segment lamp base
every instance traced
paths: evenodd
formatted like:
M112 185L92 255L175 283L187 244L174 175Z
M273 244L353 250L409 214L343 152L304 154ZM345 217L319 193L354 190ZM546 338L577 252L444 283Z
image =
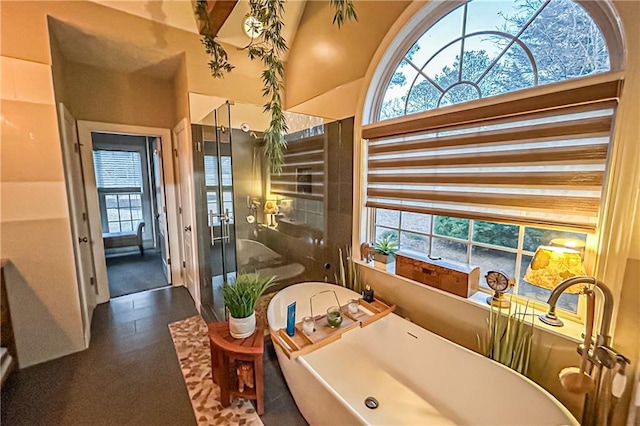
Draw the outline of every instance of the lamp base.
M553 326L557 327L561 327L563 326L563 322L554 315L546 314L542 315L539 315L538 318L544 323Z

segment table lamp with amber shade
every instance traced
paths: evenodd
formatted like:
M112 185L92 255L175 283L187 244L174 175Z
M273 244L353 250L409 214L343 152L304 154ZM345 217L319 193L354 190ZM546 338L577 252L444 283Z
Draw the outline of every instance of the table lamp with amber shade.
M559 284L570 278L587 275L582 260L580 252L569 248L549 246L539 246L536 251L528 268L524 277L524 281L535 286L552 290ZM563 324L553 313L551 317L549 314L539 317L542 321L548 324L557 326ZM584 293L584 286L575 286L567 288L566 292L576 294Z

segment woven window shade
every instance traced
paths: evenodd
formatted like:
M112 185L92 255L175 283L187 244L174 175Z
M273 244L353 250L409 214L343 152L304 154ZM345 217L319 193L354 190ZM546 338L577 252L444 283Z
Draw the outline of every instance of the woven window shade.
M469 102L469 110L456 109L456 113L447 114L447 108L367 126L363 129L363 138L368 140L367 207L379 208L501 222L565 228L585 232L595 232L599 212L614 115L622 80L616 78L586 87L567 89L535 96L509 94L508 102L501 102L501 97L492 98L493 108L485 102L479 109Z
M288 197L322 200L324 196L324 169L325 165L324 158L324 144L325 136L324 134L288 142L284 157L284 162L281 174L271 174L271 193Z

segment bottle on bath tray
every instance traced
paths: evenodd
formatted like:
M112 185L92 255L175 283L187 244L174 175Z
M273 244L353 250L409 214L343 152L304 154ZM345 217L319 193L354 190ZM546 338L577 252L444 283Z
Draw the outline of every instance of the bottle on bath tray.
M294 300L294 302L287 306L287 320L286 331L289 336L294 336L295 332L295 317L296 303Z
M374 290L368 285L366 285L365 289L362 294L363 300L370 303L374 301Z

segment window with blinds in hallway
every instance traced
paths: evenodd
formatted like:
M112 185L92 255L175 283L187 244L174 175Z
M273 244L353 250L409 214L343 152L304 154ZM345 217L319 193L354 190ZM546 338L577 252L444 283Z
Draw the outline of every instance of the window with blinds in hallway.
M136 231L139 223L143 221L142 200L143 186L142 162L140 153L135 151L107 150L93 150L94 167L98 192L101 216L106 224L106 229L102 232L123 232Z

